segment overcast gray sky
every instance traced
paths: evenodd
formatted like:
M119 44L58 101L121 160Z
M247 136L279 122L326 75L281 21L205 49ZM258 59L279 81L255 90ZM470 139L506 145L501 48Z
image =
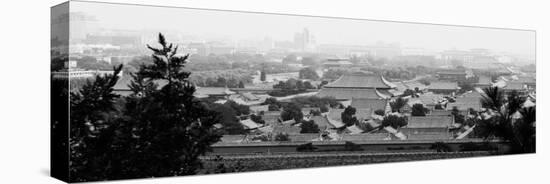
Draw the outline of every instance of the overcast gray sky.
M234 40L245 39L259 39L268 36L276 40L292 40L294 33L300 31L306 26L315 37L318 43L370 45L378 41L390 43L396 41L404 47L420 47L429 49L442 50L454 48L459 49L484 48L496 51L501 51L533 57L535 56L535 32L518 30L479 28L470 27L404 23L343 19L295 16L219 11L198 10L190 9L111 4L78 2L72 1L71 6L71 12L82 12L96 17L100 26L104 28L140 30L142 29L177 30L184 34L204 36L227 36Z

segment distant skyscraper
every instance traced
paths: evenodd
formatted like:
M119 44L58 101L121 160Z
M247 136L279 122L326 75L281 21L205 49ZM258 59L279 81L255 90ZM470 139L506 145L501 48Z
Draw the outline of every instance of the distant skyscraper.
M94 17L81 12L70 12L70 36L71 42L77 43L82 41L87 38L85 37L89 34L94 33L98 30L98 22L96 18Z
M295 32L294 39L294 43L297 49L301 51L310 51L314 50L315 46L315 38L311 34L307 28L304 28L302 32L296 33Z

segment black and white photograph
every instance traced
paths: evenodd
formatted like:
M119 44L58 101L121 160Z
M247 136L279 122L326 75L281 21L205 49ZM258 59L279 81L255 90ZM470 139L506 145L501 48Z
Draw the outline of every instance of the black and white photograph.
M2 73L0 146L0 183L171 183L229 184L236 183L276 184L421 183L471 183L522 184L544 182L548 149L545 105L548 101L545 83L550 29L545 6L535 1L482 1L390 0L386 1L242 0L225 1L221 0L43 0L6 1L2 7ZM537 112L537 104L542 104L542 111Z
M536 153L536 82L535 31L529 30L442 25L370 20L166 7L72 1L52 7L51 43L52 157L52 176L74 182L194 175L334 166Z

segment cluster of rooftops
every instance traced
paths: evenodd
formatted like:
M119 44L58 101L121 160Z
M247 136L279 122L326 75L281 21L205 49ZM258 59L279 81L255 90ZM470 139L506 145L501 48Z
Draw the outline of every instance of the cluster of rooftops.
M240 143L257 142L256 136L273 135L283 133L287 135L291 141L342 141L365 140L431 140L463 138L467 136L450 133L450 129L458 127L450 111L455 108L464 113L471 109L478 110L482 108L480 100L483 92L479 87L492 86L499 86L505 89L524 89L535 86L534 78L522 77L506 77L493 81L488 76L480 76L479 81L476 85L476 90L459 95L455 95L459 88L457 82L441 81L434 81L429 85L425 85L417 81L390 82L380 75L362 72L346 73L338 79L323 86L319 91L301 95L306 96L329 97L338 101L343 107L351 106L356 109L355 117L361 122L368 125L376 131L366 131L364 127L352 126L345 126L341 118L344 108L329 108L328 112L313 115L312 111L319 111L319 108L311 107L301 108L306 121L312 120L321 129L320 133L310 134L301 134L300 123L293 120L285 121L280 120L281 111L269 111L268 105L262 105L265 100L271 96L264 94L254 94L250 92L242 91L236 92L230 88L208 87L198 87L194 95L199 98L212 97L220 98L216 103L223 103L228 100L236 101L236 103L249 106L252 113L261 114L265 124L259 124L249 119L240 120L241 124L252 132L246 135L225 135L220 142ZM402 111L409 114L413 104L421 104L430 110L426 116L414 116L406 115L409 124L397 130L390 127L380 128L383 117L374 112L380 110L387 114L391 113L390 102L393 97L402 95L406 89L423 92L414 97L408 95L408 102ZM127 88L128 80L121 80L115 87L115 91L122 94L130 92ZM293 98L294 96L275 98L282 101ZM449 95L453 98L452 102L448 101ZM442 109L435 109L437 105L441 105ZM468 131L463 129L460 134Z

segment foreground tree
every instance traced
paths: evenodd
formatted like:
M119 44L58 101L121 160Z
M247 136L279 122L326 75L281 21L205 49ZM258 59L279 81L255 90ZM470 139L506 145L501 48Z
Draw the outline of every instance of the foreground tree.
M71 93L71 136L70 140L71 152L71 181L87 181L117 179L169 176L195 174L203 167L198 157L210 149L210 145L218 141L220 137L219 131L213 126L219 119L219 115L211 111L193 96L195 89L188 80L190 73L183 70L188 56L176 56L177 48L171 44L167 44L163 36L159 33L159 42L162 48L155 48L148 46L153 52L153 63L141 64L138 72L132 75L133 80L129 87L133 92L128 98L119 98L113 91L113 87L116 83L122 66L115 68L114 75L99 76L95 78L94 82L87 82L78 93Z
M515 91L512 92L506 95L497 87L484 88L484 94L481 100L482 106L488 109L485 113L483 120L478 123L478 131L481 136L487 139L494 138L500 138L510 142L511 144L513 153L532 153L536 151L535 137L536 107L521 107L525 101L525 98Z
M88 80L79 91L73 91L70 95L70 135L69 139L70 153L70 161L69 165L70 171L70 181L76 181L99 180L110 178L113 168L109 167L113 161L111 156L113 153L111 145L114 139L114 130L112 125L115 121L117 112L114 103L119 96L113 93L113 87L116 83L118 79L118 75L122 69L122 65L115 68L114 75L98 76L92 81Z
M190 72L183 71L189 55L181 56L176 56L178 47L167 43L163 35L159 34L158 42L161 47L156 48L146 45L153 53L153 64L147 65L141 65L132 83L134 94L129 97L126 109L128 115L132 117L131 122L135 125L132 132L135 136L138 150L137 155L140 159L133 162L137 167L137 173L142 177L184 175L196 174L202 165L198 157L211 149L210 145L218 141L220 137L219 132L212 126L220 120L218 114L209 110L193 96L195 88L189 81ZM158 89L156 83L165 85ZM149 85L155 82L154 89ZM150 87L142 89L143 84Z

